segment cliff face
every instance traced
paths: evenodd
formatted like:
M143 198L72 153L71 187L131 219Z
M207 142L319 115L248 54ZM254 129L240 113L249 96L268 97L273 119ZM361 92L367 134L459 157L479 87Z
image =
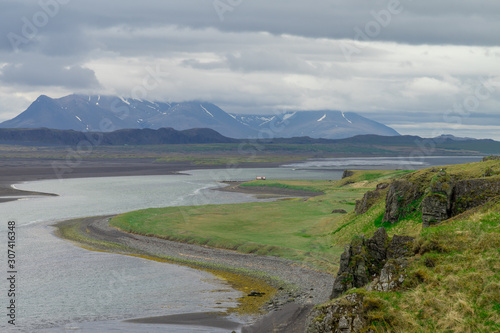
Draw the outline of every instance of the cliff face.
M333 287L331 298L336 298L348 290L365 286L371 282L376 281L372 287L375 289L395 289L398 285L398 281L387 281L388 275L395 276L397 275L393 268L405 266L400 262L394 262L394 260L403 260L412 254L411 250L413 242L413 237L401 236L396 235L390 240L384 228L379 228L371 238L366 239L362 236L356 236L346 248L344 252L341 256L340 265ZM380 276L384 270L384 277Z
M439 170L431 179L427 184L415 184L408 180L399 180L392 183L389 187L386 197L386 205L383 221L394 223L419 210L422 214L423 227L427 227L433 225L462 213L470 209L481 205L500 194L500 177L494 176L485 178L467 179L460 180L456 175L448 175L445 170Z
M394 236L390 240L384 228L379 228L372 237L366 239L362 236L356 236L346 248L341 257L340 269L335 280L331 297L334 301L330 303L316 308L311 312L307 326L307 333L334 332L361 332L367 330L367 326L370 321L367 312L378 304L373 303L361 293L354 293L338 298L348 290L354 288L366 287L366 291L390 291L399 288L406 278L406 269L408 265L408 257L413 254L412 249L414 238L405 236Z
M373 191L369 191L365 193L362 199L356 200L355 207L355 211L357 215L365 214L378 200L382 196L386 194L386 190L390 184L386 183L382 183L377 185L377 188Z
M418 205L417 201L423 194L420 188L414 184L406 180L399 180L392 183L389 187L386 197L386 207L383 220L393 223L398 221L405 216Z
M494 178L490 179L486 178L487 179L477 179L465 180L457 182L451 195L450 199L453 204L450 209L450 215L453 216L457 215L477 206L482 205L493 197L500 195L500 178Z

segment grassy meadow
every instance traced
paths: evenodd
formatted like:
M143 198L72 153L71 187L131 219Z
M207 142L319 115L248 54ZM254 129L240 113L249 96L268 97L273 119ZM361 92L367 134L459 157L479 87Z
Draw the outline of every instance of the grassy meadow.
M346 243L332 232L354 218L355 201L363 196L365 192L374 188L378 182L390 179L408 173L404 171L363 171L343 180L307 180L253 181L243 185L248 186L269 186L326 193L323 195L306 199L300 198L287 199L270 202L261 202L237 204L177 207L147 209L118 215L111 220L111 225L125 231L189 243L264 255L273 255L300 261L318 268L329 271L336 270L340 255ZM336 209L344 209L348 214L331 213Z

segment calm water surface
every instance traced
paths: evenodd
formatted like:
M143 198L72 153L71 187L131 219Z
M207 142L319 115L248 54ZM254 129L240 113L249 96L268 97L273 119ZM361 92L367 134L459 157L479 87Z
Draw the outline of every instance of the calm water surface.
M0 204L3 227L0 236L6 240L7 220L17 221L17 237L16 250L18 275L17 286L17 329L25 332L40 331L55 332L59 331L102 332L108 331L127 332L146 330L152 332L165 330L165 326L126 324L116 321L122 319L194 312L215 311L236 305L234 301L241 294L210 274L181 266L155 262L133 257L84 250L54 236L52 224L56 221L71 218L119 213L141 208L203 204L232 203L255 201L254 197L244 194L216 191L209 189L222 186L218 180L248 180L262 174L272 178L325 178L325 171L296 171L285 169L209 170L191 171L186 175L93 178L38 181L15 185L18 189L55 193L60 196L31 198ZM199 327L169 326L169 332L225 332L217 329ZM341 171L327 172L326 178L338 178ZM2 305L7 303L6 295L2 292ZM1 324L11 330L4 319Z

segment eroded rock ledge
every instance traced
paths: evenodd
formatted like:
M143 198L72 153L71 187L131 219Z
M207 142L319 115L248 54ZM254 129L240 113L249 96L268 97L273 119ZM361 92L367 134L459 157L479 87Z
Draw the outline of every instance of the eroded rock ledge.
M420 211L422 215L423 227L428 227L460 214L472 208L482 205L492 198L500 195L500 178L495 174L490 176L487 169L483 178L460 179L455 175L448 175L445 169L436 170L431 180L420 184L415 183L406 179L396 180L390 184L380 183L375 190L367 192L362 199L357 201L355 210L358 215L366 213L381 196L385 194L385 211L383 219L384 222L396 223L411 214Z
M399 288L405 280L409 257L413 255L412 249L414 240L412 237L395 235L390 239L384 228L379 228L372 237L366 239L362 236L356 236L346 248L341 257L340 267L334 282L330 303L317 307L311 312L307 326L307 333L334 332L360 332L366 330L369 321L366 313L373 307L369 300L365 299L364 293L354 293L338 298L350 289L364 287L368 290L390 291Z

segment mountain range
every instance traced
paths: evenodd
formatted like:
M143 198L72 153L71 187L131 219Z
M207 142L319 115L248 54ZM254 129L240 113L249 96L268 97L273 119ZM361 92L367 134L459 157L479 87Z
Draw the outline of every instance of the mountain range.
M216 143L236 143L240 140L225 137L211 129L204 128L179 131L171 128L162 128L157 130L149 129L124 129L111 132L82 132L71 130L60 130L44 128L34 128L32 129L0 129L0 143L5 144L50 146L63 145L75 146L83 142L89 142L95 145L107 145L111 146L120 145L151 145L174 144L193 144Z
M56 99L43 95L39 97L23 112L16 117L0 124L0 128L44 128L81 131L108 132L122 129L163 128L172 128L176 130L184 130L194 128L210 128L227 137L236 138L287 138L308 136L312 138L341 139L358 135L373 134L384 136L399 136L398 132L387 126L354 113L328 110L285 112L274 115L245 115L228 113L212 103L195 101L176 103L167 103L112 96L89 96L73 94Z
M228 138L211 129L204 128L179 131L171 128L149 129L126 129L109 132L97 132L66 130L60 130L44 128L22 129L0 129L0 144L31 146L77 146L87 143L104 146L144 146L172 144L237 144L220 146L219 148L226 152L232 150L237 152L243 146L258 144L265 145L272 148L275 153L295 151L305 151L322 153L354 153L368 155L404 155L418 153L449 155L482 155L499 154L500 150L500 142L488 139L481 140L475 139L457 138L450 135L445 135L434 138L423 138L416 136L394 136L362 135L341 139L316 139L308 137L280 138L268 138L253 140Z

